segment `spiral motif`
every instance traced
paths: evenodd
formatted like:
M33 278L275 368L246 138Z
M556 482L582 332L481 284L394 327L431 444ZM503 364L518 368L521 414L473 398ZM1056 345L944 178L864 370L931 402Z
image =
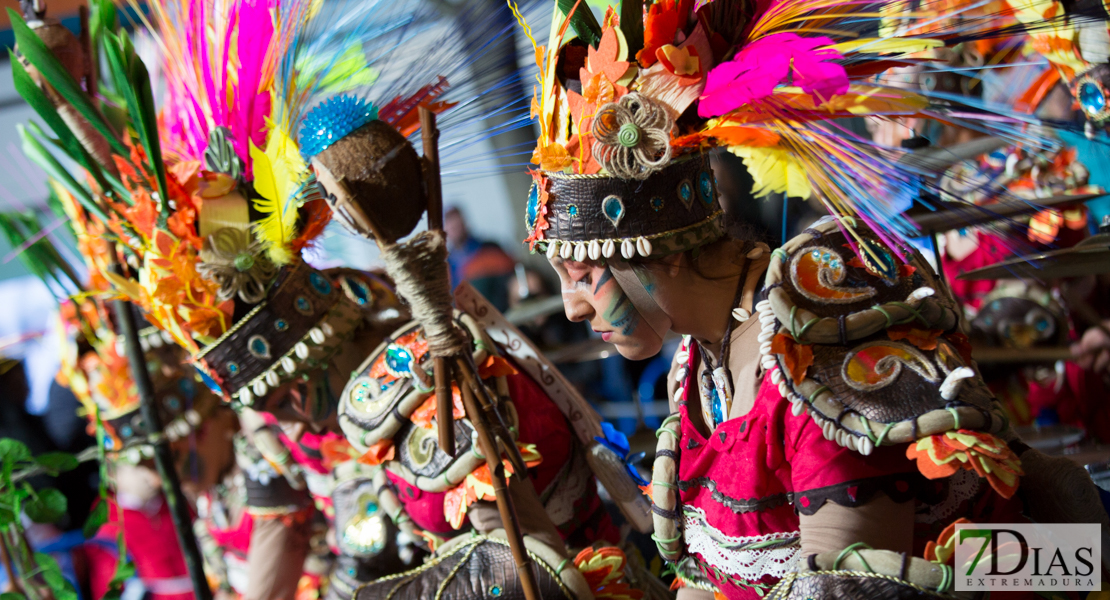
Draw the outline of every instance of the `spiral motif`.
M618 140L620 144L626 148L633 148L639 144L641 137L641 129L634 123L625 123L620 128L618 135Z
M601 106L593 122L591 133L595 139L592 149L594 157L610 174L618 178L643 180L669 163L671 158L670 133L674 124L669 112L660 104L636 92L631 92L618 101Z

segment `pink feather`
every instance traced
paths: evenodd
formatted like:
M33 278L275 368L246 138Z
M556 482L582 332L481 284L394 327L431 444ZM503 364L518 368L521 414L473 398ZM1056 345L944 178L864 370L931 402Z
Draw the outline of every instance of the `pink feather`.
M788 83L798 86L804 91L814 96L817 102L848 91L849 82L845 68L835 61L843 58L839 53L826 47L834 43L830 38L822 36L804 37L791 33L776 33L758 39L745 46L732 60L721 63L709 72L698 110L700 117L718 116L759 101L771 95L777 86Z

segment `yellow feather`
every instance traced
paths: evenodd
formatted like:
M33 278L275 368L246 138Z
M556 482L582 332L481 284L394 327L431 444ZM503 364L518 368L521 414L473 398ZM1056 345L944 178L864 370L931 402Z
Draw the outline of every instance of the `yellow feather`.
M268 243L267 252L270 259L277 265L288 264L293 258L288 244L295 238L300 183L307 174L307 167L300 155L297 145L284 129L275 126L271 128L265 152L251 144L250 151L253 164L255 190L261 198L254 199L253 207L265 217L255 225L255 234L260 240Z
M898 38L865 38L839 43L828 47L843 55L854 52L869 54L909 54L944 46L944 41L935 39Z
M754 180L753 193L757 198L773 192L785 193L789 196L808 199L812 193L809 178L804 167L797 160L790 151L777 147L730 146L728 151L741 158Z

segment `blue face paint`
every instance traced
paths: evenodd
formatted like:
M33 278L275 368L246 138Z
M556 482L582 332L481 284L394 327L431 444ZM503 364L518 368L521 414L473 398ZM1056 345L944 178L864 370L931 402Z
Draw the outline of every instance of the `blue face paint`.
M632 334L637 328L640 322L640 317L639 313L625 294L622 292L613 298L603 317L613 325L623 335L627 336Z

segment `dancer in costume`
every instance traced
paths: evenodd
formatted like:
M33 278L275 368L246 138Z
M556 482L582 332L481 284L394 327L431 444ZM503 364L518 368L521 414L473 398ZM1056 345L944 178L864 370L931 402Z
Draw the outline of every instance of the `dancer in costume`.
M536 50L542 74L534 106L541 128L526 219L531 249L546 253L561 280L568 318L588 322L628 358L650 358L670 331L685 336L672 370L673 413L661 427L650 492L660 553L677 565L682 597L774 598L911 597L952 594L952 524L958 519L985 522L1020 520L1019 482L1030 513L1045 521L1105 522L1095 490L1078 465L1054 465L1011 435L1000 407L979 378L959 329L960 311L927 263L898 239L905 179L898 168L862 149L864 142L819 121L849 114L933 115L928 98L863 79L885 67L882 58L942 44L933 40L856 37L867 19L840 3L677 2L651 4L644 20L611 11L598 23L584 7L556 14L548 44ZM774 191L819 199L835 213L777 249L724 236L715 182L705 150L719 145L745 158L759 194ZM1062 516L1043 493L1044 477L1056 474L1067 483L1073 512Z
M162 52L160 70L168 88L161 118L155 109L147 70L115 23L112 3L99 3L93 47L104 51L105 61L73 60L71 43L18 24L20 48L29 65L15 69L16 84L63 143L62 147L88 174L81 184L42 149L42 131L25 132L26 149L76 198L81 220L95 223L102 237L115 245L107 249L99 272L115 290L143 308L150 320L190 354L209 387L237 407L248 407L284 385L297 402L279 415L295 420L301 412L321 421L335 411L335 395L363 355L403 318L374 287L373 279L347 272L320 273L301 260L302 249L321 234L330 214L286 129L296 121L297 101L323 85L325 75L347 85L369 74L358 43L371 35L361 30L348 44L343 32L312 40L325 46L334 40L337 54L293 61L290 47L306 47L310 2L150 4L151 29ZM202 489L215 583L242 593L246 598L294 598L308 551L313 509L303 466L296 464L275 423L250 410L242 410L244 433L236 456L246 494L244 510L222 510L236 504ZM246 576L236 577L226 558L245 551ZM89 62L109 65L104 80L82 70ZM352 364L344 364L337 350L345 343L353 344ZM110 106L103 98L117 98L124 106Z

